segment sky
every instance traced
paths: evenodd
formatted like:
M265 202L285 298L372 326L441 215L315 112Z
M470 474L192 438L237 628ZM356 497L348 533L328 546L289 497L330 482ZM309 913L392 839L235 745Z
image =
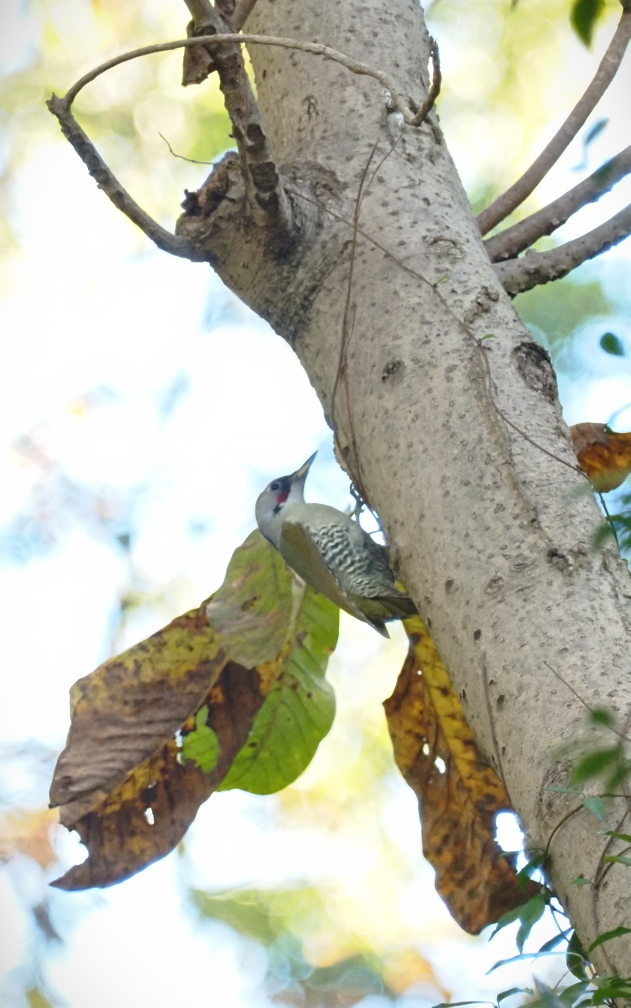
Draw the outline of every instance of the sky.
M0 645L0 736L7 752L32 741L51 752L62 747L68 723L68 690L75 680L208 596L221 581L231 553L253 528L253 501L270 478L296 469L316 448L319 453L308 482L309 498L344 508L349 502L347 478L334 461L331 438L313 389L290 349L230 293L206 266L175 259L151 247L99 192L69 146L46 130L11 169L8 211L16 242L4 261L0 323L3 365L0 371L0 607L4 617ZM488 942L462 935L433 889L431 869L422 861L416 801L396 772L386 775L373 833L364 778L349 774L362 749L354 718L384 743L380 703L391 691L406 647L401 632L388 643L343 613L341 639L329 672L338 697L339 719L311 765L285 798L251 796L239 791L217 794L203 806L181 850L113 889L71 895L46 889L59 868L38 874L25 857L14 857L0 871L3 940L0 955L0 1005L27 1008L24 991L39 981L52 1003L67 1008L168 1008L186 999L217 1008L259 1008L270 1003L264 992L265 953L257 943L240 939L225 924L197 919L187 891L314 884L327 892L342 932L382 951L410 943L431 963L437 978L455 999L484 996L531 978L530 963L485 973L495 961L513 954L514 928ZM631 253L628 240L594 268L620 305L617 315L591 320L573 339L571 352L582 365L559 376L566 421L604 421L631 400L631 356L611 359L597 348L605 324L631 345L629 316ZM614 121L588 149L589 171L628 143L628 62L597 115ZM40 34L41 10L16 5L5 72L27 56ZM626 185L580 214L562 230L566 239L581 233L630 200ZM577 181L582 152L577 141L539 190L542 203ZM10 784L16 765L8 759L4 782L24 808L45 803L45 774ZM46 945L25 911L47 895L52 921L66 941ZM309 802L333 781L340 785L340 807L331 805L324 831L309 817ZM462 40L456 31L443 47L443 72L458 94ZM571 65L563 71L583 80L611 30L603 28L592 54L574 45ZM466 161L467 131L452 121L453 148L465 181L474 176ZM63 832L54 835L60 860L67 865L83 857L77 841ZM402 1008L433 1004L441 993L429 985L399 999ZM540 129L543 142L565 113L559 102ZM328 961L322 935L310 947L314 964ZM514 821L506 820L502 836L509 849L518 843ZM189 166L190 189L200 182L207 170ZM540 942L553 933L550 920L537 927ZM121 597L138 602L119 620ZM383 998L370 997L361 1008L383 1008ZM388 866L378 859L386 841L390 844ZM548 979L554 966L542 964L537 974ZM345 818L345 800L356 810Z

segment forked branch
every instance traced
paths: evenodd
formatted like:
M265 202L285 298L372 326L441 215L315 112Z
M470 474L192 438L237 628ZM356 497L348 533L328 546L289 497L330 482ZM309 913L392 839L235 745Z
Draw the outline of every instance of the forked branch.
M619 67L631 36L631 0L623 0L623 12L615 33L593 79L585 92L557 133L539 156L522 176L514 184L479 215L477 219L481 234L485 234L505 218L529 196L546 175L580 130L612 81Z
M495 262L515 258L519 253L533 245L539 238L550 234L565 223L573 214L586 205L598 199L631 171L631 145L607 162L586 179L557 199L524 220L488 239L484 243L491 260Z
M117 56L92 69L72 86L64 97L52 96L48 104L49 110L58 118L63 132L101 187L118 208L160 247L175 254L198 260L200 255L187 242L165 230L140 208L120 184L72 115L71 108L76 97L85 86L107 71L130 60L157 53L200 46L211 47L218 63L225 60L213 51L229 43L231 48L220 73L221 85L240 149L248 167L248 174L254 194L253 206L261 211L259 222L273 225L278 234L289 226L287 197L281 188L262 124L256 117L261 115L242 67L239 45L243 43L269 45L306 52L338 63L353 73L373 77L389 92L396 107L408 125L419 126L427 115L440 88L440 70L437 47L432 50L433 78L427 99L420 109L412 109L383 72L373 68L327 46L289 38L222 32L209 34L143 47ZM204 19L209 15L207 0L189 0L189 7ZM217 18L217 13L211 7L210 16ZM239 62L235 61L233 49L239 54Z
M603 224L584 235L552 250L539 253L530 250L524 257L497 264L495 268L501 283L510 295L515 295L536 286L561 278L585 261L605 251L631 234L631 204Z
M198 46L191 50L207 58L211 67L217 71L226 109L232 125L232 133L237 144L249 207L258 226L267 228L277 244L286 244L292 231L292 214L289 200L281 184L265 123L245 69L241 47L237 42L213 43L211 49L198 41ZM222 17L219 8L229 18L234 11L234 0L223 0L215 7L207 0L185 0L193 19L191 34L196 37L223 36L230 34L230 23ZM207 75L202 73L194 78L197 82ZM185 70L184 83L188 82Z

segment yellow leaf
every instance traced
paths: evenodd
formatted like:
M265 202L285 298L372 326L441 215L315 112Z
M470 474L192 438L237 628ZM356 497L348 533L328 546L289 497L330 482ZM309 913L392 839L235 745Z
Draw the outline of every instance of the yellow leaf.
M604 493L615 489L622 484L631 471L631 433L621 433L610 431L606 425L595 423L580 423L570 428L576 454L580 465L597 490Z
M396 761L404 777L419 798L424 855L436 870L436 886L457 922L467 933L476 934L510 909L525 902L530 893L519 888L514 868L494 840L494 820L497 813L512 807L501 780L479 751L461 705L431 637L419 615L403 622L410 640L410 648L393 694L384 704Z

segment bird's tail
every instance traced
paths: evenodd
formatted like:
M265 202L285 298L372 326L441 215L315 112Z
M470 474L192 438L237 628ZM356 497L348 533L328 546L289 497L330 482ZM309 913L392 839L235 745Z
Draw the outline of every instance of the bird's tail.
M387 620L392 619L404 619L419 613L412 599L406 594L401 593L394 596L381 597L379 600L387 614L384 614L383 619Z

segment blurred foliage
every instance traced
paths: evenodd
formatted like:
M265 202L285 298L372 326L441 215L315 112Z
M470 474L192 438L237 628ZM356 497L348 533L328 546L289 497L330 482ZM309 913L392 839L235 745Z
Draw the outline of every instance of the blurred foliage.
M241 890L231 893L212 894L197 890L191 890L191 900L202 918L224 922L244 937L254 939L266 947L268 958L268 968L265 980L268 993L277 1003L316 1008L348 1008L371 994L377 994L392 1002L411 988L417 996L422 993L426 998L447 997L448 993L437 978L431 965L414 946L393 948L380 956L368 945L361 951L341 956L337 961L324 965L315 965L305 954L304 944L322 925L327 916L327 907L322 889L304 884L301 888L278 890Z
M573 106L585 87L565 70L570 52L580 59L582 47L569 20L577 0L524 0L517 4L501 0L434 0L428 11L430 30L439 38L444 83L439 102L441 124L476 212L486 205L521 174L549 139L549 122L555 123ZM609 27L618 13L617 4L606 4L598 16ZM516 219L537 208L536 197L531 197L516 214ZM581 15L581 24L594 27L596 18Z
M204 87L181 88L181 53L175 51L135 60L111 71L83 90L74 107L77 117L121 181L151 215L172 227L185 187L195 188L208 170L172 156L160 132L178 154L208 163L230 146L229 127L215 75ZM14 248L17 237L11 230L11 176L43 145L63 141L57 124L43 104L53 91L62 95L83 73L121 51L186 36L187 13L184 5L165 0L130 3L120 0L86 3L81 0L30 0L28 7L29 44L11 51L11 64L0 85L0 105L6 150L3 174L0 178L0 220L6 233L0 236Z
M416 807L395 769L380 702L394 684L387 680L399 657L396 641L366 660L356 639L361 675L345 678L338 670L336 684L341 714L311 766L296 783L268 802L275 845L290 833L304 843L310 870L302 885L288 873L273 885L227 893L192 891L198 914L233 928L246 941L261 942L268 954L267 994L279 1002L317 1008L350 1005L374 992L391 999L406 992L425 1003L448 999L426 958L442 940L458 948L459 934L434 894L429 870L421 866ZM478 210L519 174L542 146L546 124L574 103L581 87L566 70L568 54L584 51L582 42L617 12L617 5L571 0L433 0L429 20L441 43L445 83L440 102L441 120L468 189ZM0 542L5 558L25 564L63 544L76 524L126 559L127 567L111 629L111 652L119 651L129 618L148 609L157 626L183 607L181 585L157 586L143 575L136 546L143 501L160 487L155 475L124 487L77 478L63 437L55 439L69 417L83 425L102 408L110 390L81 388L63 415L17 433L9 450L18 492L3 501ZM43 103L53 89L62 94L82 73L120 51L185 35L186 10L174 0L30 0L27 12L28 41L20 39L8 51L9 67L0 88L0 118L6 145L0 182L0 232L18 265L20 240L11 205L15 177L40 152L65 143ZM185 187L194 189L209 171L171 156L160 132L178 154L208 162L232 144L215 77L202 88L180 89L181 55L171 52L136 61L108 73L80 94L76 114L123 183L151 214L170 227ZM52 754L36 744L0 753L11 770L3 791L2 848L34 931L42 938L25 976L23 994L32 1008L61 1003L49 993L45 981L48 945L66 932L54 914L58 893L48 888L52 835L45 794L25 796L25 783L50 778ZM578 328L588 319L608 315L614 307L598 282L583 275L520 294L515 305L552 351L558 369L579 368L568 352ZM187 395L186 376L175 374L158 407L167 422L174 404ZM605 326L603 353L615 353ZM21 886L19 871L27 863L29 883ZM146 241L129 227L140 253ZM201 437L200 457L207 455L206 434ZM10 285L12 269L4 272L3 285ZM483 943L468 941L482 956ZM191 521L199 519L191 501Z

